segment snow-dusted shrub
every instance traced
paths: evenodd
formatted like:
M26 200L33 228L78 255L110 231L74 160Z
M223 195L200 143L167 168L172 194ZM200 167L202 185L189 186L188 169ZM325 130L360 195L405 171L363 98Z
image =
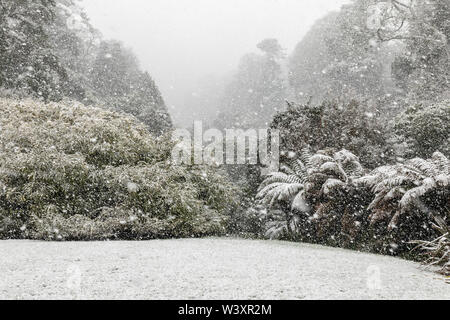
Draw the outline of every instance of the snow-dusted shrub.
M350 151L359 158L363 166L372 169L385 163L393 156L392 148L390 147L388 129L385 124L380 121L380 115L366 106L356 101L345 103L334 101L326 101L319 105L302 105L289 103L287 111L278 113L274 118L271 125L272 128L280 130L280 148L282 152L300 152L303 148L308 147L315 152L329 148L334 148L335 150L346 149Z
M115 238L144 238L200 235L221 231L224 218L223 212L234 202L227 182L210 169L199 167L184 168L170 165L171 142L165 138L155 139L142 123L133 118L100 109L73 104L44 104L31 101L19 101L2 99L0 105L0 235L4 238L88 239Z
M395 121L395 131L408 144L411 156L429 157L434 151L439 150L446 156L450 156L450 100L446 100L432 105L417 105L409 108L399 115Z

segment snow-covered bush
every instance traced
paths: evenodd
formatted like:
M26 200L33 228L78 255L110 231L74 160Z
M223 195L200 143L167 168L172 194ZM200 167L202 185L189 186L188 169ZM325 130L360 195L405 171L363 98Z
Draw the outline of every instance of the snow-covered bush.
M256 203L247 204L242 205L231 213L227 225L227 231L231 234L237 235L241 237L248 238L266 238L265 230L268 222L268 218L267 211L264 206Z
M439 150L446 156L450 156L450 99L430 106L423 104L410 107L398 116L395 121L395 131L408 144L411 156L429 157L434 151Z
M116 238L143 238L199 235L219 232L223 229L224 213L233 202L232 191L227 182L210 169L201 167L186 168L170 165L171 142L166 138L155 139L144 126L134 118L103 110L70 103L62 104L46 104L29 101L2 100L0 102L0 236L4 238L87 239Z
M326 101L319 105L304 105L289 103L287 111L278 113L274 118L271 127L280 130L280 148L282 152L300 152L304 147L309 147L315 152L329 148L334 148L335 150L346 149L354 153L365 167L372 169L387 162L392 158L393 154L390 144L387 126L380 121L380 115L366 106L356 101L345 103L334 101Z

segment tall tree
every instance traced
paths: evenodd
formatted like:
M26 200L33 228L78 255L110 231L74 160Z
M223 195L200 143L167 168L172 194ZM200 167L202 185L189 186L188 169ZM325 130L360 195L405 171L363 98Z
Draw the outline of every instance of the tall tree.
M93 27L84 11L76 0L56 0L56 14L55 23L47 27L48 33L56 54L65 68L68 75L67 83L64 86L64 94L70 97L89 104L89 96L92 96L92 88L89 79L89 74L96 55L101 38L100 32Z
M267 127L276 111L283 107L284 103L286 89L283 78L283 73L281 64L284 57L283 52L281 47L276 39L266 39L256 46L262 51L262 54L249 54L243 57L240 63L238 71L227 87L221 104L223 112L219 116L216 124L221 127L254 128L263 127Z
M54 53L47 28L54 25L56 16L56 4L54 0L0 0L0 86L30 93L48 100L58 100L63 96L62 87L67 78L66 70L60 63L59 59Z
M151 132L158 135L163 133L172 127L172 123L165 104L160 92L155 83L148 73L141 71L138 64L137 59L132 52L124 48L122 44L116 41L103 41L100 45L96 58L93 64L90 76L92 86L102 103L111 108L125 112L133 115L148 125Z
M290 59L289 68L289 76L294 98L299 101L303 97L313 97L318 102L327 98L357 98L377 100L385 94L386 83L384 77L386 60L373 31L368 28L367 23L368 16L367 7L371 0L361 0L344 6L339 12L331 13L317 22L304 38L297 46Z
M382 9L382 14L380 18L380 25L377 31L378 36L381 41L388 42L396 41L401 43L406 47L404 53L397 58L393 65L393 72L398 86L404 91L404 95L413 103L417 101L439 101L450 97L450 2L446 0L411 0L407 1L391 0L387 2L378 2Z

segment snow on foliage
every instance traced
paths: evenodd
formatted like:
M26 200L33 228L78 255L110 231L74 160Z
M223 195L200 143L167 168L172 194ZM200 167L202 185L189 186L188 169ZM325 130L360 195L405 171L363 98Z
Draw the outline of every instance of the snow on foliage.
M448 220L450 189L449 161L441 152L435 152L430 160L416 158L397 165L380 167L367 174L355 155L346 150L330 154L323 150L313 156L305 149L297 159L291 159L290 164L284 163L280 172L270 174L261 185L257 197L261 200L260 205L266 209L264 216L266 223L266 236L273 238L287 238L334 243L343 246L354 246L359 241L358 247L372 248L372 250L392 253L411 250L410 241L418 239L432 240L436 233L432 229L432 223L436 217L445 224ZM383 227L386 222L387 228Z
M280 225L286 227L269 228L272 237L276 235L281 236L285 231L295 232L298 225L299 215L304 215L309 216L312 207L315 207L316 218L318 212L325 215L324 206L317 207L318 203L316 199L332 197L334 194L346 189L344 188L355 178L362 174L362 168L356 156L346 150L327 155L324 150L312 156L306 148L299 154L298 158L290 159L289 164L284 164L281 169L286 172L279 172L270 174L263 182L260 187L257 196L261 201L262 204L267 206L269 214L273 215L272 209L278 209L277 217L281 217L279 208L283 209L283 206L289 205L287 220L283 219L279 220Z
M0 0L0 220L0 238L71 239L134 239L221 234L226 230L235 233L313 242L383 253L409 255L412 240L418 240L433 264L439 264L448 275L448 236L450 193L449 153L450 91L450 2L446 0L367 0L353 1L316 22L288 58L277 39L265 39L256 46L261 51L243 56L235 74L229 77L206 79L204 84L194 90L184 112L195 118L201 109L218 128L256 129L270 127L280 131L281 169L263 178L258 166L230 166L222 168L172 166L169 158L172 144L166 135L172 128L172 122L163 98L150 74L142 70L135 54L118 41L104 39L75 0Z
M74 103L56 104L43 104L29 100L19 101L1 99L0 104L0 238L72 239L77 240L122 238L129 239L197 235L222 232L225 211L232 205L232 187L211 169L195 167L189 168L171 166L169 161L171 146L169 138L154 139L145 126L133 118L97 108L89 107Z
M356 182L368 185L373 190L375 197L369 207L373 212L371 218L372 222L388 218L390 219L389 228L391 229L396 226L401 215L411 211L414 207L422 210L424 214L436 214L448 205L448 200L450 188L450 161L441 153L436 151L431 159L427 160L416 158L397 165L384 167L373 172L369 176L361 178Z
M424 263L429 266L441 266L440 272L447 276L447 280L450 284L450 228L442 218L436 217L436 223L432 226L441 232L440 233L443 235L432 241L417 241L419 250L420 248L423 252L423 255L425 255L426 259Z

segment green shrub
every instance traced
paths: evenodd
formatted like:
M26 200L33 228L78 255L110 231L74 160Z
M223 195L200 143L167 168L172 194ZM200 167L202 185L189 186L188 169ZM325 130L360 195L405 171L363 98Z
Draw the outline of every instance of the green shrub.
M366 106L356 101L352 101L348 103L343 103L336 101L326 101L319 105L302 105L289 103L287 111L278 113L274 118L271 127L280 130L280 153L299 152L307 146L314 152L331 148L336 150L347 149L358 157L364 166L371 169L390 161L395 156L389 141L389 130L381 120L381 116Z
M144 126L134 118L99 109L69 104L45 104L28 101L0 100L0 238L64 239L71 240L106 239L127 239L196 236L224 232L225 214L233 205L233 188L211 168L171 166L169 157L172 144L167 137L154 138Z
M395 125L395 132L399 135L406 141L409 147L409 155L413 157L417 156L424 157L429 157L437 150L439 150L448 157L450 156L450 101L448 100L430 106L422 105L417 105L409 108L402 113L396 118Z

